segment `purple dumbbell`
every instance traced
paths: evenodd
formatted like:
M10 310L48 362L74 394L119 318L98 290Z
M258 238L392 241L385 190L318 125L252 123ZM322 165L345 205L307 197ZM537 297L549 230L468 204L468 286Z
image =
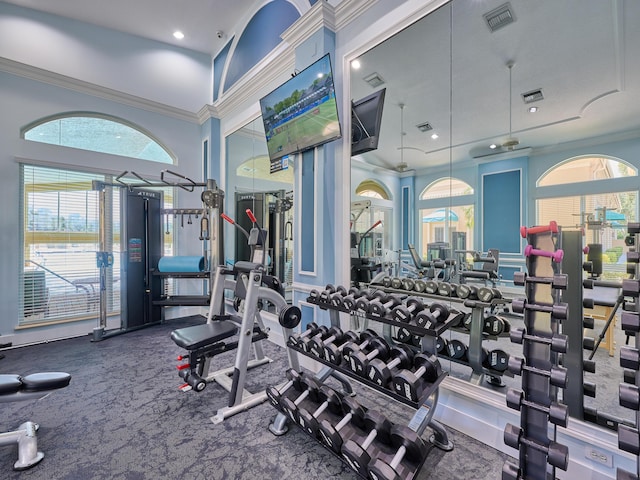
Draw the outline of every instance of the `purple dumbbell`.
M562 249L559 249L553 252L533 248L530 244L525 247L524 251L524 255L528 257L529 256L539 256L548 257L557 263L561 262L563 258L564 253Z

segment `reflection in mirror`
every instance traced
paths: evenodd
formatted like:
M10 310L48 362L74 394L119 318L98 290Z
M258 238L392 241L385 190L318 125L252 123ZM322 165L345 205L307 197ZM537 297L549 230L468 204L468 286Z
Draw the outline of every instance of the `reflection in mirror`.
M491 301L491 307L478 312L484 332L477 338L465 328L465 322L447 331L440 345L463 358L442 362L451 375L503 393L506 386L521 386L521 379L503 371L509 355L522 355L522 346L510 341L508 328L523 327L522 316L511 311L510 300L524 295L524 289L513 282L515 272L525 271L524 241L519 234L519 225L544 225L556 220L564 231L585 229L584 244L592 247L589 259L596 270L582 274L588 279L617 282L628 276L626 223L638 220L637 154L640 126L640 74L637 61L640 32L632 27L640 16L640 3L627 1L571 0L560 2L509 1L511 24L497 24L485 16L504 1L453 0L358 57L349 71L352 102L386 88L377 148L352 156L352 221L352 238L363 234L377 219L383 219L383 229L364 242L363 250L371 268L367 275L414 277L427 282L427 302L441 302L467 313L473 313L453 291ZM584 332L600 343L598 348L577 353L596 361L596 375L584 370L584 381L596 383L596 398L585 397L582 405L570 405L571 414L584 409L586 420L596 410L601 418L614 417L612 424L631 421L634 413L619 407L617 388L623 375L616 356L627 340L619 325L619 291L585 290L585 297L596 296L596 306L584 312L594 315L594 330ZM447 281L464 287L446 287L447 298L429 293L429 280ZM388 221L370 212L384 205L393 210ZM382 186L368 197L362 196L366 186L376 184ZM428 261L452 259L439 267L426 267ZM382 253L373 248L377 237L384 237ZM365 214L359 210L364 200L372 201ZM470 341L481 345L470 358ZM572 319L581 323L580 312L574 310ZM388 200L374 197L381 192L388 194Z
M292 277L293 245L293 164L287 164L285 169L271 173L270 166L262 119L258 118L226 137L227 167L227 214L249 232L252 224L244 211L251 209L258 222L267 233L268 270L270 274L277 276L285 288L286 298L290 301ZM230 265L239 260L250 261L250 250L243 235L236 228L226 228L226 237L235 240L225 242L225 263Z

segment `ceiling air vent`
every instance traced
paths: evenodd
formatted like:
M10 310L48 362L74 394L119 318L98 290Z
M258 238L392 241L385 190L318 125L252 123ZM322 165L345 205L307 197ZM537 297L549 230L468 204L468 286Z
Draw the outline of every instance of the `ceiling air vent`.
M419 129L419 131L424 133L425 132L432 130L433 130L433 127L427 122L415 126Z
M363 78L365 82L367 82L371 87L375 88L385 83L385 82L381 76L376 72L373 73Z
M495 31L508 25L512 23L516 20L511 7L510 3L506 3L501 6L487 13L483 16L491 32L495 32Z
M541 89L537 89L524 93L521 94L521 95L525 104L527 104L542 100L545 98Z

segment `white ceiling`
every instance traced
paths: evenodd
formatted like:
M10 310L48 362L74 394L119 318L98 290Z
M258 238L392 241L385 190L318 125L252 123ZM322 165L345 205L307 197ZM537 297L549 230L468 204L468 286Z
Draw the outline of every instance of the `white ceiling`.
M455 162L493 153L492 160L498 150L487 149L491 142L502 144L509 136L509 61L515 62L512 71L512 135L520 141L519 147L542 148L602 136L605 141L621 131L640 136L640 30L640 3L636 0L510 0L516 22L491 33L482 15L503 4L506 0L453 0L453 15L448 4L362 56L360 70L352 73L351 99L359 99L382 87L387 88L379 150L364 155L366 162L393 169L401 160L400 103L404 103L404 160L410 168L419 169L448 163L450 154ZM528 113L520 94L539 88L543 90L545 99L535 103L540 109L536 114ZM375 89L362 80L375 70L387 83ZM428 121L440 137L434 141L428 133L420 133L415 126ZM449 150L450 137L454 148Z
M254 12L253 6L260 0L74 0L2 0L9 3L85 22L212 55L223 47L233 33L232 29L250 18L244 18ZM178 40L173 37L174 30L181 30L186 37L182 40ZM223 32L221 39L216 32Z
M517 146L537 149L597 137L608 139L621 131L640 135L640 18L640 1L633 0L510 0L517 21L491 34L481 15L503 4L506 0L453 0L453 14L446 5L361 57L362 69L353 73L351 97L355 100L375 91L361 79L374 71L383 77L387 91L379 150L363 155L365 162L392 169L403 159L412 170L426 168L497 152L487 149L490 142L503 143L509 136L509 74L506 63L513 60L511 122L513 135L521 143ZM245 24L261 0L7 0L11 3L118 30L213 55L227 42L234 29ZM519 94L540 87L545 96L538 113L528 114ZM435 141L414 127L428 121L440 136ZM399 103L404 103L404 149L401 154L400 115ZM184 41L175 40L171 34L178 28L185 33ZM218 39L217 31L225 32Z

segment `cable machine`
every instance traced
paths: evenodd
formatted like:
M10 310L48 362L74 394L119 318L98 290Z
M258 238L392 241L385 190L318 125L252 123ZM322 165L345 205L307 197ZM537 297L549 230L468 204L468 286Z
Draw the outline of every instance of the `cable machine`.
M98 325L94 328L92 341L97 341L161 322L161 305L153 300L161 297L162 283L161 278L153 275L163 254L163 228L162 215L190 215L194 213L201 215L200 239L204 241L208 259L206 263L209 276L209 289L212 284L215 271L211 266L217 265L222 257L221 220L219 214L222 208L224 192L218 188L215 180L210 179L203 183L197 183L189 178L169 170L162 170L159 182L150 181L133 172L126 171L120 174L113 183L94 181L91 188L99 192L100 238L99 250L96 255L97 265L100 271L100 303ZM113 244L106 218L111 215L112 205L106 187L121 188L121 224L121 319L119 328L107 331L108 289L108 278L113 276ZM204 188L201 194L203 209L163 209L163 194L155 188L178 187L191 193L197 188ZM135 177L138 181L127 182L123 179L128 175Z

